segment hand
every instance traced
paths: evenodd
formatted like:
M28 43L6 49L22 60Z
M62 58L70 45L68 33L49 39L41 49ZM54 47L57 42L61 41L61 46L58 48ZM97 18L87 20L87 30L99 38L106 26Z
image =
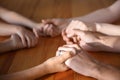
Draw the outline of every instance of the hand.
M65 63L67 66L76 72L85 76L94 77L94 78L98 77L99 73L98 72L99 68L102 67L100 62L99 62L91 56L85 51L82 50L82 51L73 57L67 60Z
M102 34L99 34L91 32L78 30L73 30L73 32L71 33L66 31L62 33L63 38L66 43L69 44L74 44L74 43L78 44L84 49L88 51L109 51L111 48L113 50L111 46L111 43L109 44L106 43L106 40L110 39L108 37L110 36L106 36Z
M67 44L69 45L64 45L58 48L58 50L56 52L56 56L64 55L65 52L69 52L71 55L72 56L76 54L80 51L81 51L81 49L78 44Z
M58 35L61 34L62 30L64 30L70 22L70 20L68 19L63 19L57 18L59 19L50 19L42 20L42 23L47 24L46 27L42 27L44 28L44 31L43 31L45 34L53 37Z
M26 48L26 46L24 46L20 38L17 34L15 34L11 35L11 39L10 37L11 42L12 43L10 43L12 47L11 46L11 50L21 49L22 48Z
M44 62L44 65L45 63L47 73L51 73L60 72L68 70L68 68L65 64L64 62L69 58L71 57L71 54L68 52L67 51L64 55L58 56L51 58Z
M42 23L40 23L36 24L32 29L33 29L33 32L38 39L39 37L40 36L46 36L44 29L45 30L46 29L46 25Z
M29 47L33 47L37 44L38 40L32 32L26 29L21 27L17 27L17 29L16 33L20 38L22 42L23 45L29 48Z
M65 61L65 63L68 67L72 69L76 72L77 72L86 76L92 76L92 77L96 75L97 72L96 71L97 67L98 69L99 63L98 61L97 61L85 51L78 46L79 45L74 44L72 45L64 45L64 46L59 48L58 50L62 51L61 54L64 55L66 51L67 53L69 50L69 52L74 54L74 56L73 57L68 59L68 60Z
M73 21L72 20L66 29L67 32L71 32L72 30L77 29L84 31L90 31L95 32L96 31L96 27L94 23L82 22L83 21L74 20Z

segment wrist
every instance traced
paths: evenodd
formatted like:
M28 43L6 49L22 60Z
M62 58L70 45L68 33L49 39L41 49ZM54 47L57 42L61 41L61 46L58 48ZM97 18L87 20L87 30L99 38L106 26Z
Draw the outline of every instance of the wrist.
M96 25L95 23L88 23L88 30L90 31L97 32Z
M44 69L45 74L50 74L51 72L51 71L50 67L48 63L45 62L43 63Z
M37 27L35 26L39 23L31 22L28 24L28 26L31 30L32 29L35 27Z
M96 28L96 32L100 32L101 26L99 23L95 23Z
M110 66L106 64L100 63L98 64L97 65L95 69L95 73L91 76L97 79L98 80L106 80L108 77L106 73L108 72L107 69L108 71Z
M94 60L92 64L89 66L87 71L86 76L92 77L98 80L99 80L100 76L101 78L102 69L100 68L103 68L102 63L96 60Z
M21 29L21 28L22 27L18 26L13 25L11 30L13 31L10 33L14 34L18 33Z

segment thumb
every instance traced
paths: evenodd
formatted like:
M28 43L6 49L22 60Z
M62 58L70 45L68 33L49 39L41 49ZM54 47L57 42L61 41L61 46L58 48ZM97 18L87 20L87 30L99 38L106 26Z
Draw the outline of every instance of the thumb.
M72 56L71 52L63 52L63 54L59 56L58 57L60 63L63 63L64 62L71 57L72 57Z
M73 29L74 33L75 34L81 37L85 36L85 31L84 31L77 29Z
M70 38L68 38L66 33L64 29L62 32L62 37L65 42L70 42Z

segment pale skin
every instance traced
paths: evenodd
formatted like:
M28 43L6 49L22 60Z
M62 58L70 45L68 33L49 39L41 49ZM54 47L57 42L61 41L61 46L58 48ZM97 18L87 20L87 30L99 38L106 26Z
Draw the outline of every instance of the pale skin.
M71 57L71 54L69 52L65 52L65 54L60 56L53 57L47 60L41 64L32 68L28 69L23 71L17 72L14 73L1 76L0 77L1 80L34 80L43 76L47 74L55 73L56 72L60 72L68 70L68 68L65 64L64 62L69 58Z
M1 22L0 25L0 36L10 36L12 37L4 41L1 41L0 44L0 53L2 53L10 51L19 49L26 48L35 47L33 46L37 45L38 41L37 37L35 37L35 35L30 31L26 29L19 26L15 25L6 24Z
M65 45L63 46L58 48L58 51L63 51L59 54L60 55L64 55L64 53L67 51L69 51L75 55L71 58L70 58L66 61L65 62L66 65L70 68L76 72L85 76L87 76L95 78L98 80L120 80L120 70L112 66L101 62L97 60L93 57L87 52L82 49L76 44L73 44L69 45ZM64 52L63 54L62 52L63 52Z
M89 67L87 66L89 65L85 64L84 63L85 69L81 69L83 70L83 71L82 71L78 69L75 68L77 67L71 64L77 63L76 62L76 61L78 62L85 61L87 53L83 51L81 52L79 53L83 53L82 52L86 55L81 55L79 54L70 59L69 58L67 62L66 60L66 65L68 66L77 72L78 70L79 72L77 73L80 73L84 75L89 76L96 78L100 80L105 80L109 78L111 78L108 80L119 80L120 78L119 79L120 74L119 76L120 73L119 70L115 68L110 66L106 66L106 64L98 64L101 65L96 68L100 68L100 71L95 71L95 77L94 74L93 76L94 72L92 74L91 72L87 73L82 73L87 71L85 71L84 70L86 70L86 66ZM23 80L25 80L38 78L38 74L39 76L39 77L44 75L48 73L46 73L45 74L46 70L45 72L43 71L42 71L45 66L41 65L34 68L29 69L31 70L22 71L24 72L19 72L14 74L14 73L10 75L6 75L1 77L1 78L7 80L5 79L9 79L10 80L10 79L12 75L12 79L11 80L15 80L13 79L18 80L16 79L20 80L18 79ZM58 25L63 27L59 28L57 28L59 32L59 33L56 34L57 33L53 33L51 32L49 33L49 31L50 30L52 31L50 28L48 31L48 29L47 29L50 24L48 24L48 26L46 27L47 30L42 31L47 34L44 34L46 35L50 35L52 36L56 35L55 36L61 33L61 32L64 28L63 24L64 25L66 25L64 26L68 25L71 20L72 19L66 20L65 21L64 19L65 23L62 22L63 20L57 22L60 23L55 26L59 26ZM111 20L110 18L109 18L106 20L107 19L99 19L99 18L95 20L95 22L105 22L102 20L104 20L109 22L112 22L117 19L117 16L114 20L114 18L112 18L112 20L113 21L107 21L110 20ZM89 60L85 62L87 63L89 62L94 65L95 64L96 64L94 60L92 61L90 61L91 57L90 59L88 55L87 60ZM84 21L88 22L92 20L88 18L84 18L80 17L84 20L82 21L86 20ZM100 10L99 9L98 13L96 12L93 14L98 14L99 12L100 11L101 14L101 11L104 13L103 11L108 11L110 10L102 9L104 10ZM31 74L33 75L29 74L32 72L33 74L34 70L36 74L35 75ZM80 55L82 57L84 57L83 60L80 58L79 59ZM111 15L107 17L114 17L116 16L111 16ZM114 74L111 75L111 73L115 72L114 73L116 74L112 75ZM79 64L74 64L77 65L79 66L81 63ZM38 67L41 71L41 72L38 70ZM48 71L49 72L49 70L53 70L52 69L48 69ZM46 22L43 20L44 23L48 23ZM52 73L53 72L55 71L50 71ZM103 75L106 75L104 78ZM119 10L113 9L117 11ZM89 19L88 21L85 19ZM20 23L16 23L14 24L18 24ZM102 75L100 74L102 71ZM85 33L83 32L82 32L83 34ZM76 50L72 51L75 52L75 51ZM37 73L38 71L40 72L38 73ZM22 75L25 74L25 76ZM109 14L108 12L107 15ZM77 19L76 17L75 20ZM34 32L36 35L35 31ZM68 47L67 50L69 47L68 45ZM75 62L73 61L76 60ZM111 12L111 10L109 11ZM93 16L92 14L91 16ZM94 22L94 20L92 21ZM12 23L11 21L10 23ZM61 23L61 25L59 24ZM57 30L55 31L57 32ZM48 33L47 33L45 32L47 32L48 32ZM38 36L37 34L36 36ZM78 50L77 52L79 52ZM82 68L84 68L83 66ZM27 79L26 77L27 75ZM93 37L94 39L94 36ZM77 57L79 58L76 58Z
M0 36L11 36L9 35L17 34L20 38L22 42L23 45L29 48L30 47L31 47L35 46L38 41L37 37L35 37L35 35L30 31L26 29L21 27L22 26L13 25L2 23L0 23Z
M17 26L22 27L18 25L21 25L22 25L28 28L32 29L36 37L40 37L38 36L41 35L45 36L49 35L53 37L59 35L62 31L62 30L66 28L67 26L71 21L72 20L79 20L89 22L107 22L109 23L114 21L118 19L119 17L119 11L120 13L119 6L120 0L118 1L117 1L112 5L106 8L101 9L91 13L92 14L89 14L85 16L76 18L64 19L51 19L43 20L41 21L45 24L37 23L26 18L15 12L8 10L4 8L0 7L0 18L9 23L14 24L18 24L13 27L19 27ZM33 38L34 39L36 40L37 39L33 36L29 34L33 34L30 32L24 30L26 29L21 30L20 28L19 33L19 35L17 31L17 33L21 39L24 46L30 47L33 45L29 45L33 43L35 46L35 42L33 42ZM10 29L13 30L12 33L15 33L14 29ZM3 34L2 32L2 35L5 35L9 33L5 33ZM8 26L8 25L9 24L4 24L4 26ZM95 18L92 18L93 19L95 20L92 20L91 21L91 17L93 17ZM104 13L106 15L104 15L100 13ZM9 25L9 26L13 26L13 25ZM8 30L7 28L4 29ZM97 15L99 15L99 18L98 16ZM98 17L96 17L94 16L96 16Z
M50 19L42 20L42 22L49 25L49 23L51 23L50 26L50 28L45 28L47 29L45 33L49 34L49 35L54 37L55 36L59 35L62 31L63 30L65 29L72 20L77 20L86 22L95 23L95 22L100 23L111 23L115 21L120 18L120 7L119 9L120 5L120 0L118 0L110 6L106 8L100 9L90 13L91 14L88 14L84 16L73 18L64 19L56 18L58 19L53 18L55 19ZM53 32L51 32L49 31L53 31ZM56 32L54 32L54 31L58 31ZM54 25L51 25L52 24ZM44 34L44 31L43 32Z
M36 37L40 37L39 36L41 33L41 31L43 24L39 23L37 23L19 14L13 11L11 11L7 9L0 7L0 18L8 23L13 24L19 25L32 29Z
M38 42L38 38L40 34L41 36L42 32L40 30L44 28L40 27L44 25L45 26L44 24L37 23L30 20L25 17L24 17L21 15L15 12L8 10L4 8L0 7L0 18L5 21L8 23L6 23L0 22L0 36L10 36L16 34L18 35L20 39L16 39L14 40L17 42L16 40L19 40L17 41L22 44L17 45L19 44L17 44L16 49L15 46L16 45L14 45L11 43L9 42L11 42L9 38L7 41L8 41L6 44L6 41L0 42L0 44L4 45L5 43L6 47L6 48L3 49L1 46L1 50L0 48L1 52L5 52L18 49L20 47L17 47L17 46L21 46L20 49L23 48L27 48L34 47ZM28 31L26 28L23 27L25 27L29 28L33 30L33 31L32 33L29 29ZM9 44L11 44L11 46L12 47L8 47L9 45ZM14 46L15 47L13 47L12 46ZM11 24L8 24L9 23Z
M35 22L17 13L13 11L11 11L7 9L0 7L0 18L6 22L8 23L6 23L0 22L0 35L3 36L9 36L15 34L16 34L20 37L22 44L20 46L24 48L28 47L27 48L33 47L37 44L38 40L38 39L40 35L44 36L48 35L46 36L50 35L46 33L49 32L47 31L51 32L53 31L48 28L51 28L49 23L49 27L48 24L38 23ZM6 52L12 50L7 48L10 48L8 47L7 46L9 45L7 44L6 44L6 51L3 52ZM29 30L25 29L28 28L32 30L33 32L33 33ZM1 42L2 44L3 45L6 41L5 42ZM14 48L14 50L17 49L19 48ZM54 31L55 33L58 31ZM9 23L11 24L6 24ZM16 40L18 40L17 38ZM27 28L24 28L25 27ZM24 46L21 46L22 45Z
M120 26L118 25L113 25L102 23L87 23L79 21L72 21L66 29L62 34L64 42L65 40L67 44L77 43L78 44L84 49L88 51L101 51L116 52L120 52L120 41L119 43L120 37ZM108 28L109 26L109 30Z
M20 49L25 48L27 47L23 45L21 40L18 35L14 34L15 35L10 35L12 36L8 39L1 42L0 43L0 53L2 53L10 51ZM34 46L34 45L33 44L33 46Z

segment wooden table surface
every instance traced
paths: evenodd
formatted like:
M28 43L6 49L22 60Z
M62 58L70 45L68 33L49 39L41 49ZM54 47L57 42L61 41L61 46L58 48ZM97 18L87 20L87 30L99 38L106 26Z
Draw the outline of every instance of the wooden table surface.
M109 6L110 5L117 0L0 0L0 5L9 9L17 12L37 22L39 22L44 18L58 18L56 17L65 18L81 16L98 9ZM0 55L0 75L3 74L12 73L18 71L24 70L30 68L39 64L43 62L49 58L55 55L55 53L58 47L64 44L65 44L61 36L57 36L59 37L51 38L45 38L41 37L37 46L34 48L19 50L11 52L10 52ZM60 73L52 74L45 76L37 80L94 80L96 79L86 77L76 73L74 71L70 70L65 72ZM120 54L118 53L112 53L100 52L98 53L91 53L95 58L99 60L117 67L120 68ZM119 24L120 24L120 20L116 23ZM2 39L1 37L0 39Z

